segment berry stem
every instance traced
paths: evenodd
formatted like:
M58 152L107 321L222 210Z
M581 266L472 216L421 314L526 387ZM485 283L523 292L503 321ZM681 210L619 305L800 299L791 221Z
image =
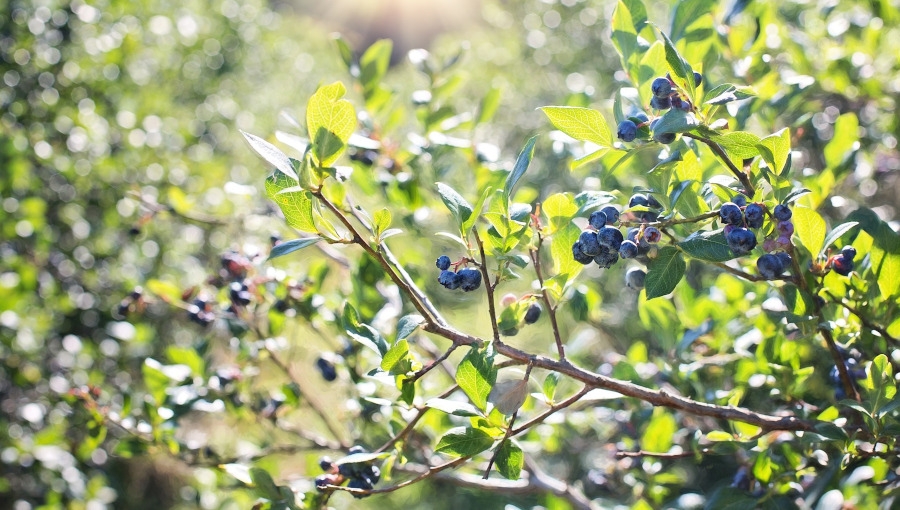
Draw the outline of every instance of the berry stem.
M729 169L742 184L748 197L754 196L754 188L747 174L735 166L723 148L718 144L708 138L698 135L683 132L683 136L697 140L707 145Z
M544 279L542 273L542 268L540 258L540 250L543 243L543 239L538 233L538 247L529 251L533 265L541 290L541 297L547 309L558 353L559 360L562 361L566 359L564 347L561 337L556 315L556 307L551 303L549 294L544 286Z
M473 227L472 231L479 250L480 262L476 262L482 274L488 299L488 309L492 330L494 343L500 343L500 338L497 318L494 300L494 286L491 281L487 268L487 260L484 248L483 243L478 233L477 228Z

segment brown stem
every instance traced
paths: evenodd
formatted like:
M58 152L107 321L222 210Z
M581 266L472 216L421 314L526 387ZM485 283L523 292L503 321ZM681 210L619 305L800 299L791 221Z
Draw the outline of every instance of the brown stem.
M709 139L702 136L688 133L684 133L683 136L695 139L707 145L729 169L741 183L745 190L746 194L751 198L754 194L754 188L746 173L735 166L722 147L717 143Z
M829 291L825 289L824 293L828 295L831 298L832 302L841 306L857 317L864 326L878 333L887 340L895 344L900 343L900 339L888 333L887 329L880 325L869 320L860 310L849 304L844 300L839 298Z
M487 269L487 261L482 240L479 235L476 228L473 227L472 231L479 250L480 261L479 266L485 285L488 301L488 309L493 335L494 342L500 342L499 330L494 302L494 287L491 285L490 276Z
M380 453L387 450L402 440L414 430L415 426L424 415L430 408L426 406L419 406L417 409L417 413L402 430L395 435L383 445L374 451L374 453ZM437 398L446 398L458 389L460 388L455 383L453 386L438 396Z
M472 456L468 456L458 458L440 465L431 467L417 476L413 478L385 488L368 490L351 488L343 486L331 485L325 486L325 490L338 490L360 495L380 494L393 492L405 487L412 485L443 471L463 464L469 460Z
M482 479L488 480L490 472L500 452L500 448L505 441L509 439L513 431L513 429L518 413L518 408L511 416L505 432L504 436L501 440L497 449L491 457ZM524 377L525 384L527 385L533 366L533 364L529 362Z
M641 450L635 452L625 451L618 451L614 454L617 459L630 458L638 458L647 457L667 459L675 459L695 457L698 454L705 454L712 453L712 449L704 448L697 451L688 451L677 453L666 453L648 452Z
M538 233L538 245L536 249L530 250L530 255L532 262L541 290L542 299L547 309L560 361L565 359L565 352L563 343L561 337L556 315L556 308L552 305L548 292L544 286L544 279L542 273L540 258L540 249L543 243L542 237Z
M623 226L629 227L652 226L660 228L664 228L669 226L681 224L696 223L713 218L718 217L720 211L716 210L698 216L678 219L674 219L652 222L637 222L633 221L621 222Z
M414 383L436 367L441 365L452 353L459 345L457 344L453 344L439 357L435 359L432 363L418 371L409 379L409 383Z
M512 436L516 436L536 425L543 422L546 418L555 413L570 406L578 401L593 388L586 385L578 392L566 399L550 407L546 410L512 431Z

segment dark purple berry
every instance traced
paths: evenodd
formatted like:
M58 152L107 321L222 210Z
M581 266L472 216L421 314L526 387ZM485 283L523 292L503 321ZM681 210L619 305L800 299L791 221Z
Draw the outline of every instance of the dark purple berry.
M653 227L647 227L644 229L643 238L645 239L650 243L658 243L661 239L661 232L657 228Z
M651 83L651 90L654 97L659 98L668 98L672 92L672 86L669 80L665 77L658 77Z
M841 251L841 255L846 259L852 262L855 258L857 254L857 250L853 247L848 245L843 247Z
M652 195L647 195L648 208L649 207L655 209L662 209L662 204Z
M482 279L481 273L477 269L465 268L458 272L460 283L460 287L464 292L474 291L480 287Z
M781 204L774 206L773 215L776 220L781 221L786 221L790 220L792 216L792 212L788 206Z
M743 214L739 206L732 202L726 202L721 207L719 211L719 216L722 222L727 225L739 226L743 226Z
M775 254L781 262L784 269L786 270L792 267L793 262L791 256L786 252L778 252Z
M832 258L832 267L837 274L844 276L848 276L850 272L854 270L854 265L852 259L846 258L842 253Z
M779 221L776 226L776 229L780 236L786 237L790 237L794 232L794 224L790 221Z
M599 211L606 215L606 224L612 224L618 222L619 218L619 213L618 209L614 206L605 206Z
M670 133L666 132L662 133L656 133L656 131L653 135L653 139L658 142L664 144L670 144L674 142L676 138L676 133Z
M607 221L607 217L605 213L601 210L592 213L589 218L589 225L594 229L598 230L606 225Z
M452 271L446 270L442 270L440 274L438 279L439 283L449 290L453 290L459 287L461 283L458 273Z
M645 206L649 207L649 201L648 196L642 193L636 193L630 198L628 206L630 208L641 206Z
M632 121L627 119L619 123L617 129L617 137L621 140L625 142L632 142L636 138L637 132L637 125Z
M320 372L322 376L326 381L331 382L337 379L337 373L334 364L330 361L322 357L319 357L316 362L316 367Z
M696 87L701 85L703 80L702 76L699 72L695 72L693 73L694 77L694 81Z
M726 236L726 241L729 247L736 256L741 256L747 254L757 245L755 234L747 228L734 227Z
M588 255L584 253L582 245L580 242L576 241L572 247L573 256L574 260L584 265L590 264L593 260L593 257Z
M646 275L646 272L638 268L633 267L628 269L625 275L625 282L627 287L634 289L640 289L644 287Z
M748 227L756 229L762 227L764 218L764 211L762 206L756 203L752 203L745 206L744 214Z
M361 478L352 478L346 487L353 489L372 490L373 488L372 484L366 480ZM369 494L361 494L353 493L353 498L361 499L369 496Z
M524 318L524 322L527 324L534 324L540 317L542 312L542 308L540 304L535 302L530 305L526 311Z
M619 258L617 249L615 251L608 249L610 248L603 247L601 253L594 257L594 262L598 264L601 268L608 268L615 264Z
M624 259L634 258L638 255L639 249L636 243L630 240L624 240L620 246L619 251L619 256Z
M334 466L334 462L329 456L324 456L319 459L319 465L323 472L330 472Z
M660 110L665 110L671 108L671 100L667 97L662 98L654 96L655 97L651 98L650 105L653 109Z
M584 231L580 236L577 242L581 244L581 249L584 254L592 257L598 255L600 252L601 246L598 237L598 233L591 231ZM608 227L603 227L597 231L599 232Z
M602 246L613 252L617 252L624 238L621 232L617 228L609 227L605 227L597 231L596 236L599 243Z
M778 277L783 273L784 269L783 263L778 256L771 254L763 254L757 261L757 269L761 277L772 280Z
M436 267L442 271L448 270L451 264L451 261L449 257L445 255L441 255L436 261Z

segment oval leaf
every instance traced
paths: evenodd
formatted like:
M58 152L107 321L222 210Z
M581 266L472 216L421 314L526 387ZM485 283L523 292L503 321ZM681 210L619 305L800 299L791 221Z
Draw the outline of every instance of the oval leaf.
M647 299L651 299L663 296L672 292L685 273L686 267L686 263L677 248L669 246L660 249L657 258L651 261L648 267L645 283L645 287Z
M314 244L322 239L317 236L308 238L298 239L282 242L272 248L268 260L283 256Z
M479 429L459 427L451 430L444 435L439 441L436 447L436 451L455 456L464 457L474 455L486 450L491 447L494 441L485 431Z
M600 112L589 108L562 106L547 106L540 108L548 118L552 125L567 135L577 140L591 142L603 148L612 146L610 131L606 121Z
M289 157L276 147L270 143L257 136L241 131L241 133L245 138L253 150L266 161L283 173L291 178L295 181L299 180L297 175L293 168Z

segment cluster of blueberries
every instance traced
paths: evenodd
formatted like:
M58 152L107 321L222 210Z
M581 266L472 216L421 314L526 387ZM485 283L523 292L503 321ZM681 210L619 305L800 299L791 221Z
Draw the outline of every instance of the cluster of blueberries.
M214 322L216 317L211 300L206 296L201 295L194 299L188 307L188 317L190 321L204 327L208 326Z
M849 245L843 247L840 254L830 257L829 262L831 268L837 273L843 276L848 276L850 272L854 270L854 260L857 254L856 249Z
M543 310L541 304L536 301L532 301L527 308L523 318L524 324L529 325L536 323L541 317ZM503 296L500 301L500 305L503 307L509 307L515 304L520 299L514 294L510 293ZM507 329L502 329L499 333L505 336L515 336L519 331L518 325Z
M753 230L762 228L765 216L765 210L763 205L758 203L747 204L744 195L737 195L733 201L722 204L719 211L719 218L725 226L724 231L725 238L729 247L736 256L741 256L750 253L757 245L756 235ZM792 264L791 256L784 250L791 245L790 238L794 231L794 227L791 221L792 213L789 207L780 203L773 209L773 216L776 221L777 239L765 241L764 248L767 252L779 250L775 253L766 253L757 260L757 268L760 275L767 279L774 279L780 277Z
M440 271L438 279L439 283L447 289L452 290L459 288L466 292L477 290L480 287L482 279L481 273L477 269L469 268L464 268L454 271L450 271L451 261L447 255L441 255L436 261L436 266Z
M366 462L345 463L337 464L330 458L325 456L319 459L319 466L326 473L315 478L315 483L318 490L323 490L329 485L341 485L349 479L348 488L367 490L372 490L380 479L381 470L370 461ZM351 447L348 451L349 455L368 453L361 445ZM353 494L357 498L362 498L368 495Z
M693 106L688 99L682 97L674 87L674 83L669 75L662 77L657 77L651 84L652 97L650 103L651 108L658 110L667 110L671 108L692 111ZM622 121L617 127L617 137L624 142L633 142L638 136L639 130L649 125L649 130L653 132L653 140L665 144L670 144L676 140L676 134L669 132L656 132L654 128L659 119L650 120L645 113L639 112L638 114ZM699 86L702 82L702 74L695 72L694 77L695 84Z

